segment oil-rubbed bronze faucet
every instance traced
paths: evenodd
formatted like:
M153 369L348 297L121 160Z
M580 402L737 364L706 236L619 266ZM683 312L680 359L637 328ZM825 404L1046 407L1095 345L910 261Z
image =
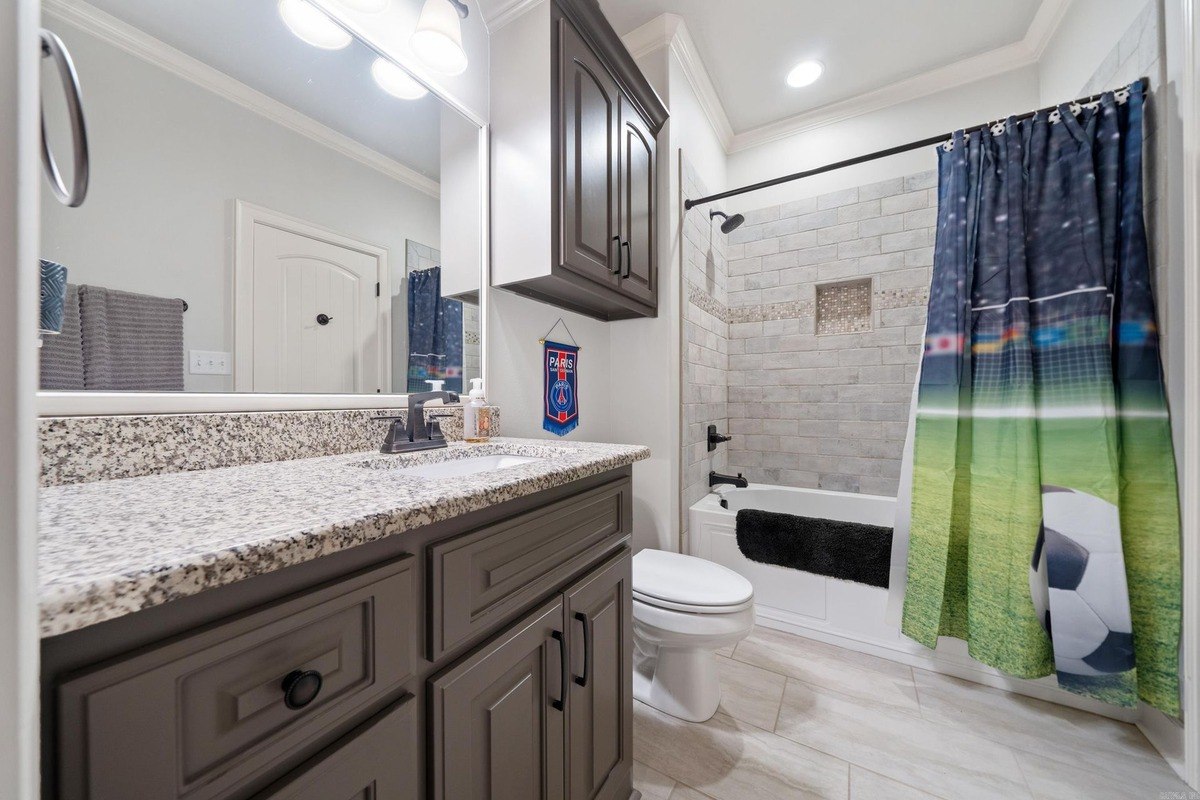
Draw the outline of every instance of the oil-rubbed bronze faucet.
M432 391L408 395L408 410L406 416L382 416L373 418L378 421L388 421L392 423L386 438L380 449L382 453L393 454L448 447L440 427L438 419L451 415L437 415L431 425L427 423L424 411L424 404L430 400L439 399L446 403L459 403L459 396L456 392L442 391Z

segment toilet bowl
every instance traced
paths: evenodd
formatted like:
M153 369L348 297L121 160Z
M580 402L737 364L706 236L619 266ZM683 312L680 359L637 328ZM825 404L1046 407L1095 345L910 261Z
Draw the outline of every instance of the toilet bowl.
M737 643L748 635L754 624L753 587L745 577L720 565L692 556L656 550L643 550L633 558L634 697L672 716L698 723L713 717L721 697L715 651Z

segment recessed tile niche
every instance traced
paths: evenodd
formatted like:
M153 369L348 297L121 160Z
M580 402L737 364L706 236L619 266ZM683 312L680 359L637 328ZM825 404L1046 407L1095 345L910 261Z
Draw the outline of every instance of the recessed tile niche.
M817 335L865 332L872 330L872 278L854 280L816 285L816 331Z

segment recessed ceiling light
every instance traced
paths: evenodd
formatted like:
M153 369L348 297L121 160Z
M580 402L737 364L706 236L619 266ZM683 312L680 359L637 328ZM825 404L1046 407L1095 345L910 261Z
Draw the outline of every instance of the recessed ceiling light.
M824 66L821 62L814 60L808 60L799 63L788 73L786 81L789 86L799 88L810 85L820 78L824 70Z
M374 79L383 90L394 97L407 100L416 100L428 94L428 90L399 66L385 58L377 58L372 65L371 72Z
M278 7L280 15L290 31L307 44L323 49L338 50L348 46L352 40L350 35L319 9L306 0L280 0Z
M389 0L339 0L340 4L345 6L353 10L365 13L378 13L384 10L388 6Z

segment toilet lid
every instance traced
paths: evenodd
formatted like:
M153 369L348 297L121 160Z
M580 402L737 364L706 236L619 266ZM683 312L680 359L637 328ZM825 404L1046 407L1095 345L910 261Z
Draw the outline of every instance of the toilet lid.
M691 608L712 612L718 610L735 610L746 605L753 597L753 586L745 577L723 566L697 557L658 550L643 550L633 557L633 594L644 602L669 608Z

